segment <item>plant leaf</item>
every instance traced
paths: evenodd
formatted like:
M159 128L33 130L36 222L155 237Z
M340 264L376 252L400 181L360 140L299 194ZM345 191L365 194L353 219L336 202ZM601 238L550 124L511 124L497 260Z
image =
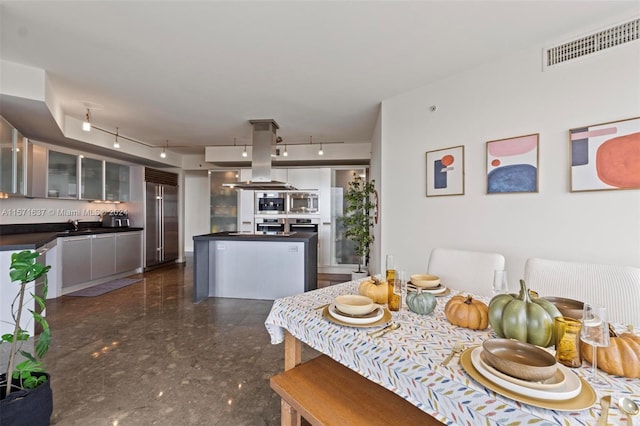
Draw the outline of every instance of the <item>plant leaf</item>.
M35 348L36 354L38 358L43 358L48 351L50 346L50 330L48 326L39 334Z

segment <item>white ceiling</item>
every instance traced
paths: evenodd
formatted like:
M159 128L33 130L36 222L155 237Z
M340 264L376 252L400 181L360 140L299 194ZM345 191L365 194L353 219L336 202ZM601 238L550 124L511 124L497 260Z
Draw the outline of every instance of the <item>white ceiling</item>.
M82 119L86 103L101 105L91 111L93 123L105 128L154 145L207 146L249 142L252 135L248 119L274 118L281 127L278 133L288 143L305 143L311 135L314 141L369 142L380 101L521 49L553 43L597 29L605 22L615 23L640 11L640 1L349 1L262 1L258 2L184 1L4 1L0 4L1 18L0 58L46 70L66 114Z

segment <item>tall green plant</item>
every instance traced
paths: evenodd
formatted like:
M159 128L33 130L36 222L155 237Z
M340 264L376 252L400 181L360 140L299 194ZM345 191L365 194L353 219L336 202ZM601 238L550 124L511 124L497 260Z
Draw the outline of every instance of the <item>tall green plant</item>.
M48 351L50 344L50 329L46 320L37 310L29 310L35 324L39 325L42 330L38 336L34 355L22 349L22 343L28 340L30 336L27 330L22 329L20 325L22 317L25 299L31 296L42 312L45 308L45 303L47 291L47 273L51 267L37 263L37 259L40 254L34 251L26 250L19 252L13 253L11 257L10 274L11 285L17 282L20 288L11 306L11 313L14 323L14 331L0 336L0 343L11 343L6 374L6 396L11 392L11 378L19 380L21 388L31 389L37 387L46 380L46 376L32 374L45 371L41 360ZM40 295L33 293L27 294L27 285L35 281L44 275L44 284ZM15 366L16 357L18 352L26 359Z
M371 233L374 223L371 212L374 207L371 197L375 189L375 180L368 182L360 176L354 173L354 178L349 182L347 190L344 197L346 202L345 215L341 220L345 228L344 236L355 243L354 251L358 257L358 273L363 272L362 267L363 261L368 262L371 245L374 239Z

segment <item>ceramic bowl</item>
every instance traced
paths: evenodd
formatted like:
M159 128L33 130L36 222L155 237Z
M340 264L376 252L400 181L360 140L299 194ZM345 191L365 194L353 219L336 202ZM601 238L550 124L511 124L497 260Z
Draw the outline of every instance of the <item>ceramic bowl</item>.
M366 296L358 295L340 295L342 296L337 296L334 302L337 309L341 312L352 315L364 315L370 313L375 307L373 300Z
M417 287L424 288L433 288L437 287L440 283L440 278L434 275L420 274L415 275L410 276L411 283Z
M563 316L579 320L581 320L583 315L583 310L584 304L583 302L571 299L556 297L543 297L542 299L546 300L554 304Z
M483 342L483 348L486 362L491 366L500 371L511 376L524 380L533 381L540 381L548 379L554 375L557 369L556 359L552 354L537 346L511 339L490 339Z

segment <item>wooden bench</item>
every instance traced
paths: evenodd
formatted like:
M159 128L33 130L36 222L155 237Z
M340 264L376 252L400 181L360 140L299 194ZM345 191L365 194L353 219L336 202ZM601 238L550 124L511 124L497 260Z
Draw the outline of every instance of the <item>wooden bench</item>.
M282 404L289 412L282 410L282 425L299 425L302 417L314 426L324 425L349 426L359 425L376 426L401 425L405 426L414 425L441 425L443 424L399 396L324 355L321 355L271 378L271 387L282 399Z

